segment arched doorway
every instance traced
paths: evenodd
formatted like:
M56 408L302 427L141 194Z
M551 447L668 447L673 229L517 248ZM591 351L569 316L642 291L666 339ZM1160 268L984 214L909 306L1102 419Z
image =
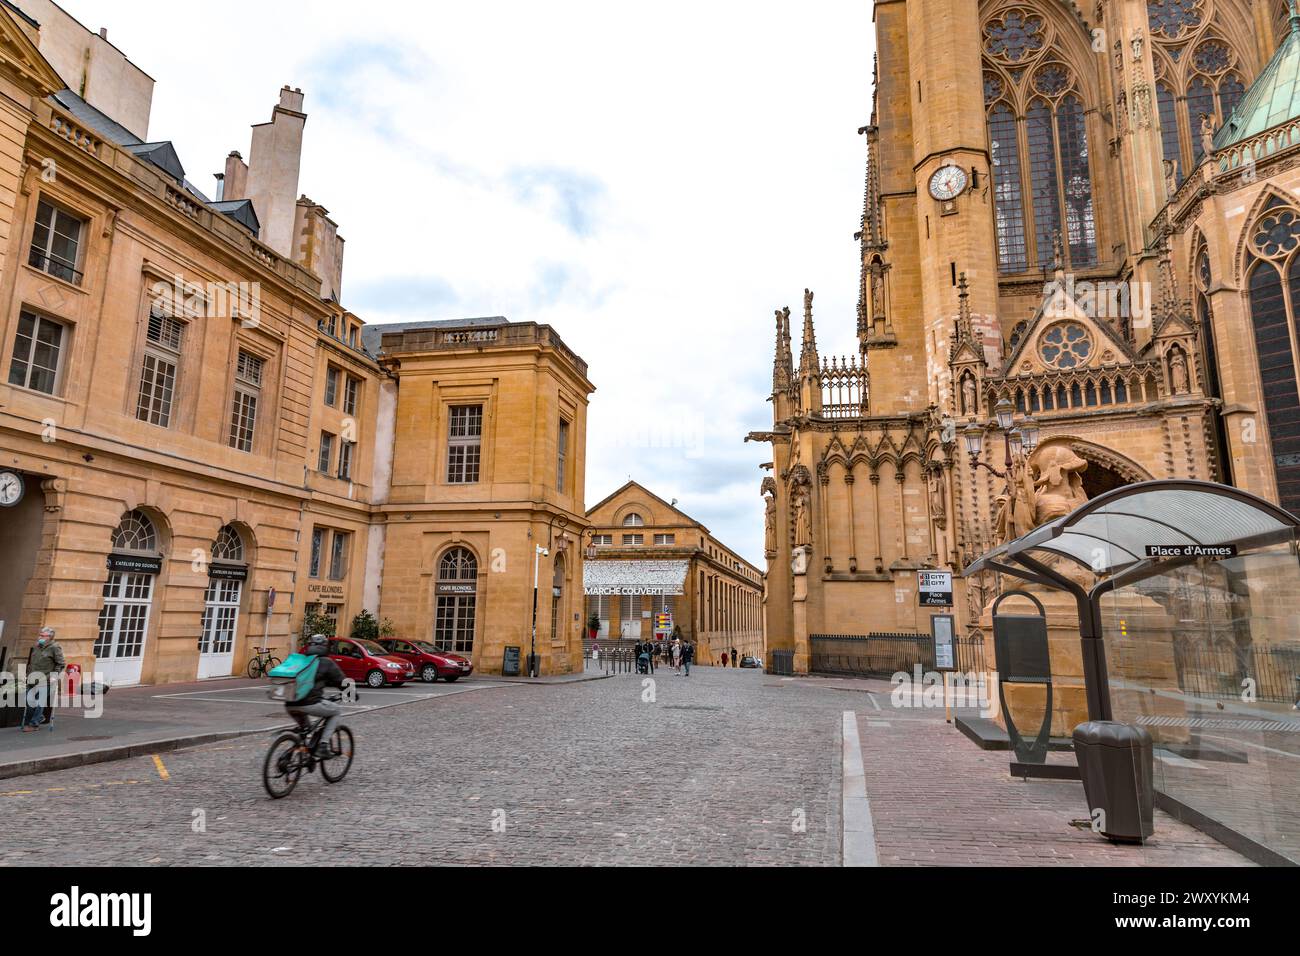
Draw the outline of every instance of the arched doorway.
M206 590L199 645L198 679L230 676L233 672L233 657L244 585L248 574L244 543L238 531L230 525L222 527L213 543L208 568L209 579Z
M126 513L113 533L108 563L109 575L103 589L104 603L98 618L98 634L93 648L96 659L95 668L103 682L110 686L134 685L140 683L155 581L161 570L158 530L149 516L137 509Z
M436 586L436 609L434 631L434 642L437 647L472 657L475 634L478 572L476 556L465 547L454 547L443 554L439 562Z
M564 598L565 570L565 560L563 554L557 554L555 558L553 572L551 612L551 643L566 642Z

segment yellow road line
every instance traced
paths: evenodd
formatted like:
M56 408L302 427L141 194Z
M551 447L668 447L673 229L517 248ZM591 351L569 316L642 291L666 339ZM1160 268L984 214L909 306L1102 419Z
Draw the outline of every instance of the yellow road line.
M153 760L161 779L168 780L170 776L161 758L157 755L153 755Z

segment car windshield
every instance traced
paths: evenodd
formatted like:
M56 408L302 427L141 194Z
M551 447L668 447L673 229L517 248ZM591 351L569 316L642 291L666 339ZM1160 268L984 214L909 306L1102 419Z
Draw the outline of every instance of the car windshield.
M386 649L374 641L364 640L357 640L354 642L371 655L383 656L389 653Z
M444 653L443 651L431 643L427 642L413 642L417 649L426 653Z

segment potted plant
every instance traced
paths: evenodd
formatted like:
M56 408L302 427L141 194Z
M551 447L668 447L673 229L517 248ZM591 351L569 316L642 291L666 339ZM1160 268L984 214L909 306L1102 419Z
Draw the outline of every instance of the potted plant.
M589 617L587 624L590 639L595 640L599 633L600 627L600 618L596 613L592 613Z

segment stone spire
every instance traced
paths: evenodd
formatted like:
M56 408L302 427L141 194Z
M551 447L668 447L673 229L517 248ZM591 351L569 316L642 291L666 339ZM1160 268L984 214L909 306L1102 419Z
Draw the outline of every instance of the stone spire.
M820 362L818 356L813 321L812 305L814 295L812 291L805 289L804 298L804 319L800 361L800 375L818 374Z
M773 393L788 391L792 386L794 377L789 323L790 309L786 307L775 312L776 324L776 339L773 378Z

